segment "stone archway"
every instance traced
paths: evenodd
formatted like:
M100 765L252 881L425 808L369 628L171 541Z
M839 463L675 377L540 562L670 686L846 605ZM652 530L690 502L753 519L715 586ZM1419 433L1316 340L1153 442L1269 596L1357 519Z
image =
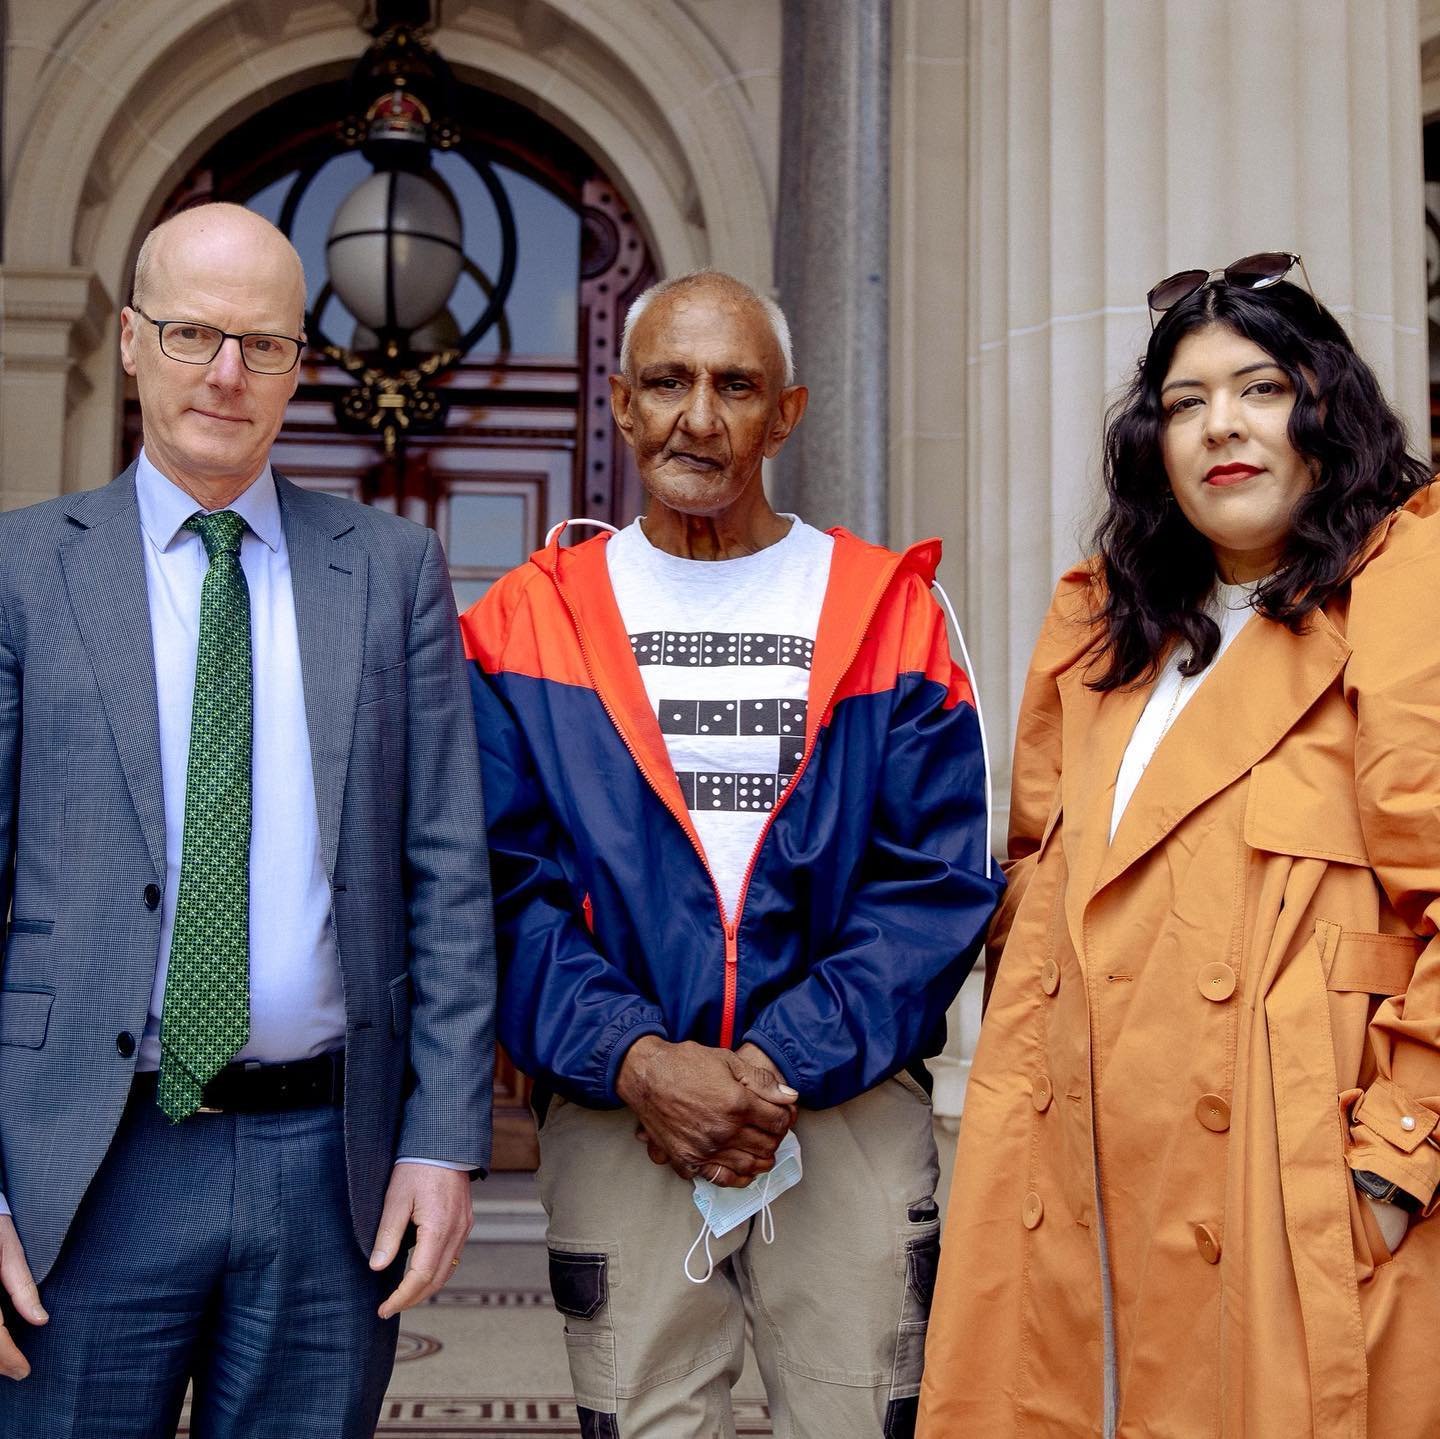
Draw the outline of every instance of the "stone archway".
M344 75L364 45L353 7L328 0L141 0L123 6L89 5L62 48L43 59L27 112L34 118L18 140L9 187L0 316L6 323L7 407L26 420L0 426L0 503L13 505L100 483L113 472L120 375L109 317L120 301L139 240L165 194L215 138L255 109L318 80ZM738 98L727 63L702 29L678 5L658 14L639 0L573 9L557 0L533 0L514 17L514 7L486 1L465 6L434 38L452 64L529 106L590 149L616 179L645 227L662 270L715 263L763 287L771 282L772 198L760 156L759 125Z

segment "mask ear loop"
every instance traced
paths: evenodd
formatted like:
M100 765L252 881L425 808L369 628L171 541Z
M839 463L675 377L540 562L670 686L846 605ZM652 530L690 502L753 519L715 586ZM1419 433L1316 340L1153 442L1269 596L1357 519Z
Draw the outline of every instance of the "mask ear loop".
M702 1226L686 1255L683 1267L685 1276L689 1282L698 1285L705 1284L714 1273L714 1263L710 1243L711 1232L709 1222L702 1218ZM773 1214L768 1196L772 1172L767 1172L761 1179L761 1238L766 1245L773 1244L775 1233ZM691 1260L703 1242L708 1268L703 1276L697 1277L691 1273Z
M768 1245L773 1244L775 1231L773 1214L768 1197L771 1175L774 1171L767 1171L762 1178L761 1203L760 1215L761 1219L761 1236L764 1243Z
M693 1284L704 1285L714 1272L714 1264L710 1246L710 1229L708 1221L702 1219L701 1230L686 1255L683 1268L686 1279ZM691 1260L703 1240L707 1267L705 1274L699 1277L692 1275L690 1267Z

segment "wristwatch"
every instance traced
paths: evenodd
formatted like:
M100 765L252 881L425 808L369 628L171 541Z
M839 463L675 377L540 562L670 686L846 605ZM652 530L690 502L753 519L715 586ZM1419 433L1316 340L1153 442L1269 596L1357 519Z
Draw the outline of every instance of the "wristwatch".
M1388 1203L1412 1212L1422 1207L1420 1201L1397 1184L1372 1171L1364 1170L1354 1170L1351 1175L1355 1186L1361 1193L1378 1202Z

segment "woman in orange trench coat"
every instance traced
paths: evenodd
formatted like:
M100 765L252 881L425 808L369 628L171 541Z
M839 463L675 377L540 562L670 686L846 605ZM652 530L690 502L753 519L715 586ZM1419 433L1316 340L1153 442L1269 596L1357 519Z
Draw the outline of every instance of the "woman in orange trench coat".
M1205 279L1164 317L1106 436L1111 517L1102 528L1102 557L1061 578L1024 690L1014 760L1007 893L990 941L998 966L969 1085L930 1330L918 1433L926 1439L1124 1435L1124 1439L1436 1439L1440 1434L1440 1221L1432 1221L1440 1165L1440 488L1403 449L1403 430L1334 321L1303 289L1283 283L1252 292L1245 272ZM1151 484L1167 524L1207 543L1222 579L1254 579L1357 533L1328 575L1312 566L1286 596L1324 595L1323 606L1288 624L1257 608L1159 740L1110 839L1117 775L1159 665L1181 642L1173 631L1131 682L1097 690L1118 634L1114 514ZM1284 469L1284 435L1299 473L1273 544L1256 571L1226 573L1241 545L1223 523L1260 524L1265 506L1234 507ZM1121 473L1120 413L1150 415L1162 438L1149 476ZM1403 1210L1362 1197L1352 1172L1398 1184ZM1106 1254L1114 1337L1107 1342L1102 1253ZM1106 1355L1119 1409L1106 1418Z

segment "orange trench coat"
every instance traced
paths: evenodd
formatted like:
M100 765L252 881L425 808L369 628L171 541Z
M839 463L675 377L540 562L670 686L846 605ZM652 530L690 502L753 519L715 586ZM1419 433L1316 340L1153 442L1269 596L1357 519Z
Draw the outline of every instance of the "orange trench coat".
M1032 661L1017 734L1007 895L991 940L1001 957L969 1084L927 1350L919 1430L922 1439L1101 1435L1103 1345L1095 1186L1103 1202L1113 1287L1121 1435L1128 1439L1436 1439L1440 1434L1440 1219L1416 1218L1392 1257L1351 1184L1349 1169L1371 1169L1428 1199L1440 1181L1440 938L1440 483L1380 527L1349 592L1298 634L1260 616L1244 628L1164 736L1109 842L1115 777L1150 686L1102 696L1084 685L1094 635L1088 566L1063 577Z

